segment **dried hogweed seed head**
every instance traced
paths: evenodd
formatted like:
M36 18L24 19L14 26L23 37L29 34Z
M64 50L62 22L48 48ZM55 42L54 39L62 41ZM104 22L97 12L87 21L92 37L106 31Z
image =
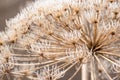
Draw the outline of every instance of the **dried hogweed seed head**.
M33 3L24 9L14 18L6 21L7 26L6 30L0 33L0 44L5 44L13 46L9 47L16 51L9 55L14 58L14 62L10 62L8 61L7 65L14 65L12 73L15 76L11 78L23 80L24 77L29 78L35 80L55 80L59 79L66 80L72 80L76 79L76 75L79 75L81 68L83 69L87 68L86 71L85 73L80 73L83 74L90 74L90 76L81 75L83 80L88 79L84 77L90 77L90 80L94 80L98 79L103 80L111 80L119 78L119 74L112 73L115 69L117 72L120 66L119 62L120 54L120 43L119 45L120 39L120 5L119 7L120 1L118 0L86 0L88 1L80 0L48 0L42 1L38 0ZM71 69L75 70L71 74L67 76L67 75ZM2 55L7 54L2 52Z

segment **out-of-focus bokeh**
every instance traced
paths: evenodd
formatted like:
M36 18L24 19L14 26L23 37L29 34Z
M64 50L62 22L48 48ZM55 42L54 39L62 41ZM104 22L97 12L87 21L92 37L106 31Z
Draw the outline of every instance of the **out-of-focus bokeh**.
M7 20L15 16L15 14L16 16L19 11L20 13L21 8L24 8L26 4L31 2L35 0L0 0L0 31L4 30L6 26L5 20Z

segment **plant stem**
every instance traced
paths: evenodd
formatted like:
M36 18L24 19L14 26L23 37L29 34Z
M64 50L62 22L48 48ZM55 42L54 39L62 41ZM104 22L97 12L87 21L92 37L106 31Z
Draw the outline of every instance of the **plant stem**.
M80 80L88 80L88 75L87 68L87 64L83 64L81 71L81 75L82 79Z

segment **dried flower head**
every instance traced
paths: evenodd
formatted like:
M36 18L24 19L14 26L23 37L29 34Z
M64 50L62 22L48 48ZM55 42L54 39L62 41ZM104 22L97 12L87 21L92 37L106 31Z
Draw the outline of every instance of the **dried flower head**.
M16 76L11 79L19 80L23 80L23 78L34 80L76 80L76 75L81 75L81 80L88 80L87 77L89 77L89 80L119 80L119 74L114 73L116 72L119 73L120 64L118 63L120 59L120 32L119 33L120 27L120 0L86 0L88 1L82 0L48 0L42 1L38 0L33 3L24 9L14 18L6 21L7 27L5 31L0 33L0 42L1 46L4 44L11 45L10 49L14 51L10 56L14 58L14 62L7 62L8 65L14 65L12 73ZM3 55L9 53L4 52L0 53ZM71 74L68 73L71 71ZM5 46L5 50L7 49Z

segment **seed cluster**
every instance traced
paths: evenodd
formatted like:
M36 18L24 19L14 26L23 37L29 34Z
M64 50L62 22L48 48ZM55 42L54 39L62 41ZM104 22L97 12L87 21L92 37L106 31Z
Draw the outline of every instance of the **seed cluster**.
M83 72L81 68L83 68L85 63L87 68L86 74L90 74L90 80L119 80L120 78L119 73L120 75L120 17L120 0L45 0L43 1L39 0L34 2L24 9L17 15L13 18L6 21L6 27L5 31L0 32L0 80L57 80L76 80L76 75L80 75L79 71ZM71 75L68 75L70 70L72 69Z

